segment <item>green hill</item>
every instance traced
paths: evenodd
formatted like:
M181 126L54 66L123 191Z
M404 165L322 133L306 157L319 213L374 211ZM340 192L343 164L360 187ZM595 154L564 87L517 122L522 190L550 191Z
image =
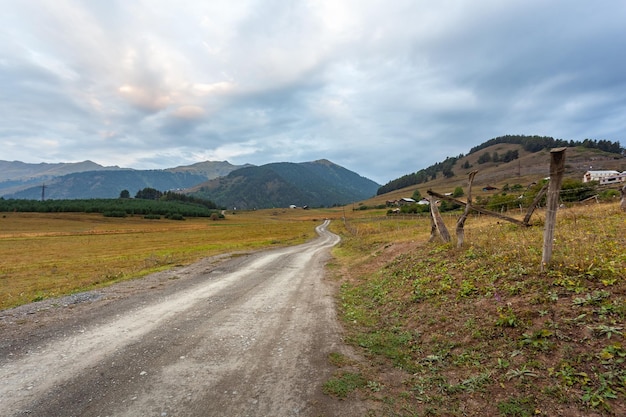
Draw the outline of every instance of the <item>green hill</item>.
M374 196L379 185L368 179L326 160L301 163L273 163L261 166L252 166L233 171L229 175L206 182L188 190L193 195L209 199L229 208L247 209L298 206L320 207L325 206L342 205Z
M440 162L388 182L377 190L377 194L381 195L412 186L425 186L433 183L444 184L453 188L463 182L470 171L477 170L481 173L476 179L478 185L500 182L509 182L519 177L519 181L535 180L548 174L549 159L544 156L553 147L568 147L566 174L573 177L580 176L591 166L595 169L626 169L626 151L619 143L602 140L567 141L541 136L508 135L489 140L470 149L468 155L451 156Z

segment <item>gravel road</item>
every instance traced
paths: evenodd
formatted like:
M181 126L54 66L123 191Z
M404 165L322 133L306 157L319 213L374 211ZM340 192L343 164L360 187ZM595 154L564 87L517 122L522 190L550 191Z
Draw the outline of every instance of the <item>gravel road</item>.
M152 275L143 279L118 284L106 289L28 305L0 312L0 416L362 416L365 409L357 402L340 401L324 395L321 386L334 372L327 358L330 352L350 353L341 341L341 331L335 316L332 284L324 280L324 266L330 250L340 239L327 230L327 222L317 227L318 238L298 246L250 254L207 259L195 264Z

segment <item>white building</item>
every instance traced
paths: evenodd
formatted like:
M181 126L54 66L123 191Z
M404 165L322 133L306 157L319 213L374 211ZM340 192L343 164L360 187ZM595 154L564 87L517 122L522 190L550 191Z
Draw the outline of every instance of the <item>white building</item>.
M594 171L588 171L584 174L583 178L583 182L597 181L601 184L605 184L618 183L626 181L626 172L620 173L619 171L611 170L598 170Z

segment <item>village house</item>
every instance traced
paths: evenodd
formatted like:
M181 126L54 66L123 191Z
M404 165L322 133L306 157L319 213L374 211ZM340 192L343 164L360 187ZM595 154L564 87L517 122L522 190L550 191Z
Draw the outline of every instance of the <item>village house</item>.
M416 202L414 199L410 198L400 198L402 199L398 200L398 204L401 206L404 205L415 204Z
M590 170L585 173L583 177L583 181L584 183L593 181L597 181L601 184L608 184L626 182L626 172L619 173L619 171L611 170Z
M414 199L410 198L402 198L398 200L387 200L386 202L386 206L388 207L399 206L415 204L416 202Z

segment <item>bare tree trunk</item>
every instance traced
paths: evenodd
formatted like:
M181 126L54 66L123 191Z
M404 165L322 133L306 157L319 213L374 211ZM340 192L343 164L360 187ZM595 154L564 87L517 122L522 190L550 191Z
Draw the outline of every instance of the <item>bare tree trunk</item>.
M561 186L564 172L565 158L565 152L566 148L556 148L551 150L550 175L546 211L546 216L544 232L543 251L541 265L541 271L543 272L551 261L553 245L554 232L556 220L556 216L559 200L559 193Z
M457 248L463 247L464 239L464 224L468 216L471 206L472 201L471 197L471 193L473 181L477 171L473 171L469 173L469 181L468 188L467 203L464 211L461 217L458 219L456 227L457 243Z
M451 238L443 220L437 207L435 199L431 197L430 200L431 217L433 221L440 236L445 243L450 242Z
M621 188L620 193L621 191L621 199L620 206L623 211L626 211L626 185L625 185Z

